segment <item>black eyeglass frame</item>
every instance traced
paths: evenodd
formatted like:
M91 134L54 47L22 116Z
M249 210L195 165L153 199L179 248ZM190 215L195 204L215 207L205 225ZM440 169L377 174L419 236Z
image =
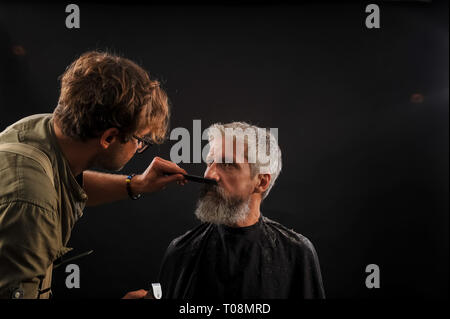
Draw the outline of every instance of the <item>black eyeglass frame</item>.
M136 139L142 146L139 146L139 147L136 152L139 154L142 154L146 149L147 151L148 147L153 145L153 144L148 138L142 137L142 138L135 135L132 135L132 137Z

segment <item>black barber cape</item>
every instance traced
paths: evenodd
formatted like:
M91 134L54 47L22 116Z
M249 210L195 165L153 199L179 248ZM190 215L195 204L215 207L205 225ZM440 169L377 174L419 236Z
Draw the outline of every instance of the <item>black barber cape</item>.
M167 250L162 263L159 278L162 290L162 298L169 299L192 299L213 300L236 299L298 299L325 298L318 258L312 243L305 237L262 215L257 223L249 227L235 228L207 223L203 223L172 241Z

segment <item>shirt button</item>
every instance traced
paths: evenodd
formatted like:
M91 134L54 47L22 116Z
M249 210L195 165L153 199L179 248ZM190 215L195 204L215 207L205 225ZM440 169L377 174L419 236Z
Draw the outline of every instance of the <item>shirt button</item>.
M12 299L21 299L23 298L23 294L24 294L22 289L18 288L19 289L15 289L12 294Z
M81 193L81 199L83 200L87 200L88 197L87 194L83 193L82 195Z

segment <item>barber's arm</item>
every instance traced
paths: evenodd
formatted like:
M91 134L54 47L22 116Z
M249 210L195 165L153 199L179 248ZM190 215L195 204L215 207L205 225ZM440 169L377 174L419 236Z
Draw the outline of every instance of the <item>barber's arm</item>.
M126 187L126 175L122 175L103 173L92 171L84 171L83 176L83 187L88 196L87 206L93 206L129 198ZM159 157L155 157L149 166L142 174L136 175L131 179L130 186L133 194L139 194L150 193L165 188L169 183L177 181L184 185L186 181L182 174L187 174L187 172L174 163L163 159ZM174 175L166 175L170 173Z

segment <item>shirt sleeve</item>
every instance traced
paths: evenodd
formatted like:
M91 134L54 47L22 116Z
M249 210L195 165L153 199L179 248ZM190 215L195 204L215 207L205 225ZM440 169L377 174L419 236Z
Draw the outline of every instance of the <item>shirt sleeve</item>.
M23 287L24 298L37 298L40 279L45 275L47 269L57 256L60 249L60 240L55 213L44 208L35 203L19 200L0 204L0 298L10 298L11 291L19 287Z

